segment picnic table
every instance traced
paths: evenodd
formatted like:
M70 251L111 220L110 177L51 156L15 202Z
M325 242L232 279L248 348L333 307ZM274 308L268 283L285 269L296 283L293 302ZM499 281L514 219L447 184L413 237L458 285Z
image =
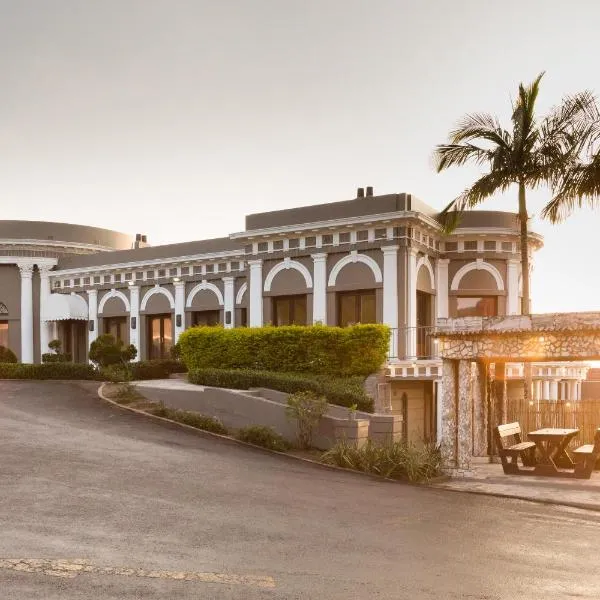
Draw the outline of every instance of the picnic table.
M579 433L579 429L544 428L528 433L528 438L536 444L536 448L539 452L539 457L535 466L535 474L546 475L561 475L560 467L565 467L570 469L574 469L575 465L567 453L566 449L571 440Z

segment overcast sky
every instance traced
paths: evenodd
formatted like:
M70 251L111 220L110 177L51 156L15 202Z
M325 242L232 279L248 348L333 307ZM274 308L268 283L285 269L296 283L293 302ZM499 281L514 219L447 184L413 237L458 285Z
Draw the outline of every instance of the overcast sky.
M529 81L545 69L539 111L544 111L566 94L589 88L600 93L597 26L600 21L600 3L595 0L412 0L0 0L0 218L67 221L147 234L153 244L223 236L243 229L246 213L353 198L357 186L373 185L376 193L409 192L440 209L473 180L478 171L464 168L436 175L430 158L435 144L443 142L449 129L465 112L490 111L506 119L519 81ZM533 285L534 311L600 310L600 270L594 266L600 214L585 211L558 227L537 221L534 228L546 237L545 248L537 254ZM488 202L484 208L516 210L516 189L506 197ZM539 213L548 193L530 194L530 213Z

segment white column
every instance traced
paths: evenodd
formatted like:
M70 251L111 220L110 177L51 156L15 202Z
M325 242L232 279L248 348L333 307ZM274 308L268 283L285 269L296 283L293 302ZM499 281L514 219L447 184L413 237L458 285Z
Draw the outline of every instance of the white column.
M556 401L558 398L558 380L554 380L550 381L550 400Z
M326 326L327 322L327 253L319 253L311 255L313 259L313 324L320 323Z
M408 248L407 289L408 287L407 302L407 321L408 333L406 341L406 353L409 358L415 358L417 351L416 343L417 337L417 333L416 329L417 325L416 287L417 281L416 265L417 259L417 250L413 248Z
M48 344L52 339L52 323L45 320L46 305L50 297L51 292L49 276L49 273L52 268L52 265L39 264L38 268L40 276L40 362L41 360L41 355L49 352Z
M261 259L247 261L250 268L249 275L249 314L248 323L250 327L261 327L263 324L263 294L262 261Z
M235 327L235 314L234 277L231 276L222 278L224 289L224 328L231 328ZM228 323L227 321L227 316L228 312L230 316Z
M448 318L449 314L448 283L448 269L449 259L438 259L436 263L436 284L437 318Z
M174 281L175 293L175 316L174 339L174 343L177 343L180 335L185 329L185 281Z
M542 399L545 400L549 400L550 398L550 381L546 379L542 381L543 385L543 395Z
M392 330L389 352L389 357L398 358L398 261L398 252L399 246L386 246L381 249L383 253L383 323L389 326Z
M90 290L87 290L88 300L88 352L91 345L98 337L98 292L95 288Z
M21 323L21 362L26 363L34 363L33 324L33 295L32 280L34 263L28 262L16 263L19 267L21 278L21 313L20 317Z
M135 346L137 350L137 354L134 360L136 362L141 360L141 337L139 332L140 328L140 318L139 314L140 308L140 286L130 286L130 317L129 322L130 326L129 337L129 343Z
M581 381L577 381L575 387L575 400L581 400L582 384L582 382Z
M507 302L506 311L507 315L516 315L521 313L519 298L519 277L520 261L513 259L509 259L507 262Z

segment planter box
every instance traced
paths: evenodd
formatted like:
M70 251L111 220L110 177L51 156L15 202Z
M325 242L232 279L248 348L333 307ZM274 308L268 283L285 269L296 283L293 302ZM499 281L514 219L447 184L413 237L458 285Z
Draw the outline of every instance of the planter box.
M370 419L369 431L368 436L374 443L384 444L402 441L402 437L403 419L402 415L373 415Z
M335 423L335 435L336 441L344 440L360 448L366 443L369 433L369 419L350 419L346 420L340 420Z

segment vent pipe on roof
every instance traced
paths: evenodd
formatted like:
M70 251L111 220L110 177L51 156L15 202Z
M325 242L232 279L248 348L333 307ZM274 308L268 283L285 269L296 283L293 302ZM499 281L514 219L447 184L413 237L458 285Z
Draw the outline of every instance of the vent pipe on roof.
M364 192L364 188L360 187L357 190L357 198L364 198L365 194Z
M366 196L368 197L372 197L373 195L373 188L372 186L368 186L367 188L366 186Z

